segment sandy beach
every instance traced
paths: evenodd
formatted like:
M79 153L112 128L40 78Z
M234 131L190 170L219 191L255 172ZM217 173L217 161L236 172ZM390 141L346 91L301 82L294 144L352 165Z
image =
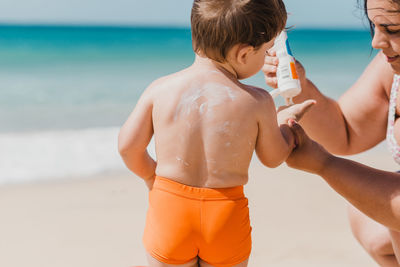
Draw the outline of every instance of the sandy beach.
M147 264L141 240L147 206L147 190L143 182L125 169L116 148L117 136L120 128L131 112L144 89L155 79L180 70L192 64L194 56L189 25L182 27L160 24L127 27L114 25L95 26L81 25L79 21L66 26L49 21L49 25L38 25L24 19L22 24L0 25L0 54L4 56L0 63L0 93L1 97L0 132L0 267L127 267ZM346 202L334 192L318 177L290 169L284 165L276 169L265 168L254 158L249 172L250 182L245 188L249 201L253 234L253 249L249 266L256 267L272 266L365 267L376 266L353 238L347 222ZM306 67L310 79L329 97L337 99L354 83L376 52L371 53L369 32L365 29L307 28L298 23L288 37L294 54ZM389 155L384 149L357 156L362 161L387 170L399 170ZM267 89L263 75L259 74L243 82ZM190 14L190 4L185 14Z
M0 187L0 252L0 266L17 267L33 266L38 267L126 267L134 265L145 265L146 261L141 240L147 206L147 190L141 180L127 171L116 175L109 175L64 181L4 186ZM245 190L249 201L253 231L253 250L249 266L273 266L277 267L296 266L339 266L358 266L369 267L377 266L363 250L353 238L347 221L346 210L346 201L328 187L324 181L316 176L290 169L285 165L272 169L266 169L254 158L250 170L250 180ZM384 149L378 148L351 158L385 170L396 170L396 165Z

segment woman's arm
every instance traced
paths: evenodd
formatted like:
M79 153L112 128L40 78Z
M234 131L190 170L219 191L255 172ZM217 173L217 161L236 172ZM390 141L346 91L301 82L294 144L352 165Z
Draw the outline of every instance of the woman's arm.
M338 102L347 126L347 138L348 147L345 154L355 154L366 150L374 146L384 140L386 136L387 124L388 116L390 91L393 80L393 71L380 51L375 57L359 79L349 90L342 95Z
M371 62L357 82L337 101L324 96L312 82L306 78L305 71L301 64L297 65L302 87L302 93L298 96L294 98L295 103L299 103L307 99L314 99L317 103L302 119L302 125L307 131L311 138L324 145L327 150L333 153L338 154L345 155L358 153L373 147L385 138L388 107L388 95L393 77L393 73L389 65L384 60L381 54L378 54ZM271 66L275 57L266 57L266 65L264 68L267 83L272 86L276 86ZM332 76L332 79L340 79L340 77Z
M400 174L380 170L369 167L353 161L334 156L325 150L322 146L308 138L303 130L298 124L294 124L292 127L298 141L298 145L293 151L287 160L288 166L316 174L320 176L336 191L361 211L373 219L390 228L395 230L400 231Z

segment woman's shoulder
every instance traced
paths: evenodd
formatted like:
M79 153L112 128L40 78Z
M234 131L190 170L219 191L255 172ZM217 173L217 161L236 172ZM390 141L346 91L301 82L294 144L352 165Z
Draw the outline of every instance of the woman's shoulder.
M373 58L357 81L341 98L339 101L350 98L354 101L354 99L359 99L362 103L364 100L373 101L380 99L387 102L389 98L390 94L390 90L392 85L394 74L393 70L390 65L386 60L384 55L380 52Z
M392 86L394 74L394 71L391 66L387 61L384 54L381 52L379 52L370 63L365 72L367 73L368 78L368 82L372 83L377 88L375 89L380 91L384 90L386 95L389 96L390 94L390 90Z

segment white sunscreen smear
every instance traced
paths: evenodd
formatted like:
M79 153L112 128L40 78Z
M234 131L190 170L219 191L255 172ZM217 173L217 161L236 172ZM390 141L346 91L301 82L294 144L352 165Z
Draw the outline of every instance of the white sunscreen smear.
M222 84L209 82L200 86L198 85L193 86L184 94L182 96L175 112L174 120L175 120L181 115L188 115L192 112L198 112L201 114L209 113L209 115L213 112L213 108L217 106L222 105L228 101L235 101L237 96L230 87ZM214 97L209 98L210 94Z

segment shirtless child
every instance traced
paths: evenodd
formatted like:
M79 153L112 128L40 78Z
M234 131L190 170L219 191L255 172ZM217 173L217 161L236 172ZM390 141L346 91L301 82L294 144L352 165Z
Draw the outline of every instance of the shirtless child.
M285 161L294 146L294 138L287 124L278 125L274 102L269 93L262 89L242 84L239 80L247 78L255 74L263 67L266 52L273 44L275 37L284 29L287 16L282 0L196 0L193 5L191 17L192 40L196 57L193 65L181 71L154 81L144 92L132 113L122 128L119 137L119 150L127 167L145 181L150 191L149 206L143 240L148 256L150 266L246 266L251 250L251 228L249 219L248 202L243 192L243 186L248 182L248 169L254 150L262 163L269 167L276 167ZM146 149L154 133L157 162L150 157Z

